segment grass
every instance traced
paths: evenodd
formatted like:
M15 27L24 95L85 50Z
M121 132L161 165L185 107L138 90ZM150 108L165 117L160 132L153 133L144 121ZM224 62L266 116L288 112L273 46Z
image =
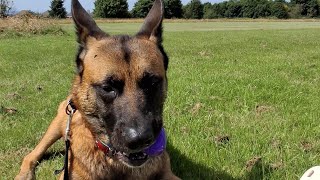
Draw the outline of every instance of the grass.
M220 179L225 180L256 179L297 179L310 167L319 164L320 132L318 119L320 111L320 45L319 22L290 21L286 22L267 22L263 21L247 22L183 22L177 23L169 22L165 23L164 46L170 57L168 76L169 80L169 91L164 114L169 143L168 147L174 172L183 179ZM54 35L0 39L0 104L3 108L0 112L1 141L0 146L0 170L2 179L11 179L17 174L22 159L38 142L54 116L59 102L67 96L74 71L74 59L76 48L75 37L71 35L56 36ZM63 159L59 152L64 148L62 140L52 148L37 169L38 179L54 179L53 170L62 167ZM134 23L100 23L101 27L107 32L116 33L133 33L137 31L140 24ZM72 35L73 25L64 23L63 28ZM18 109L16 113L9 113L8 108Z

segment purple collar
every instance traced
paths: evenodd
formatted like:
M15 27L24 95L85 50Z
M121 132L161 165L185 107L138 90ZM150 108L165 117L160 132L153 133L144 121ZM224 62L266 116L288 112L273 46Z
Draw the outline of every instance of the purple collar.
M155 142L150 146L144 150L144 154L145 153L150 156L157 156L159 155L165 150L166 146L166 136L164 128L162 128ZM98 139L95 142L96 146L108 156L111 157L114 155L115 151L112 147L111 144L107 144Z

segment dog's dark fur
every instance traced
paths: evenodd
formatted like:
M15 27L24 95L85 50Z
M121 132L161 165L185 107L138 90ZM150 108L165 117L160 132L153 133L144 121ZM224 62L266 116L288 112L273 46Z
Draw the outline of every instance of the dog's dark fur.
M72 119L71 128L71 143L68 169L69 169L69 179L179 179L171 173L170 161L167 153L165 152L155 157L150 157L147 161L138 163L129 158L109 157L95 145L95 140L100 139L105 142L112 144L113 148L126 154L140 152L154 142L163 125L162 114L167 88L166 72L168 65L168 58L162 46L162 32L163 4L162 0L156 0L141 29L135 36L110 36L101 30L83 8L77 0L72 0L72 14L76 26L79 45L76 61L77 67L77 74L74 81L71 95L67 97L72 99L77 110ZM66 121L68 117L64 112L68 102L64 100L59 107L57 116L52 122L42 140L33 151L24 158L20 172L15 179L35 179L35 167L37 162L54 142L65 135Z

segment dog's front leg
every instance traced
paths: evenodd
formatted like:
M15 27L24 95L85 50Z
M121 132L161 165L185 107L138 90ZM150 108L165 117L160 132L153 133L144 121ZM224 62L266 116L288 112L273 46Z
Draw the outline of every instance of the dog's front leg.
M64 101L60 104L57 115L51 123L47 131L40 142L31 153L28 154L23 160L20 170L19 174L15 177L15 180L30 180L35 179L35 168L37 164L37 163L42 157L48 148L60 138L64 135L64 129L66 126L67 116L65 112L65 109L67 105L67 101Z

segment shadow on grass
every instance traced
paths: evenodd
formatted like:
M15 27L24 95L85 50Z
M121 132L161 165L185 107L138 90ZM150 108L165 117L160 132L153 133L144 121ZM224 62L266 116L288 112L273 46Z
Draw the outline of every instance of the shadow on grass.
M272 170L269 166L262 163L258 163L252 167L251 171L244 170L244 174L239 174L238 177L234 177L228 173L211 168L205 166L192 161L189 158L182 154L169 143L168 144L167 149L169 154L170 154L172 170L177 176L184 180L221 180L258 180L268 178L271 172L272 174Z
M253 168L248 172L248 171L242 179L249 180L256 180L269 179L270 175L274 170L271 166L262 162L258 162L260 163L255 164Z
M41 159L39 163L43 162L41 161L46 161L54 159L57 157L64 157L65 151L66 150L62 150L58 151L49 151L45 152L45 153Z
M170 154L172 170L177 176L184 180L192 179L193 180L197 179L206 180L204 179L211 180L240 180L239 178L235 178L231 176L231 175L224 172L213 169L194 162L184 155L180 153L180 151L176 149L169 143L167 145L168 153Z

